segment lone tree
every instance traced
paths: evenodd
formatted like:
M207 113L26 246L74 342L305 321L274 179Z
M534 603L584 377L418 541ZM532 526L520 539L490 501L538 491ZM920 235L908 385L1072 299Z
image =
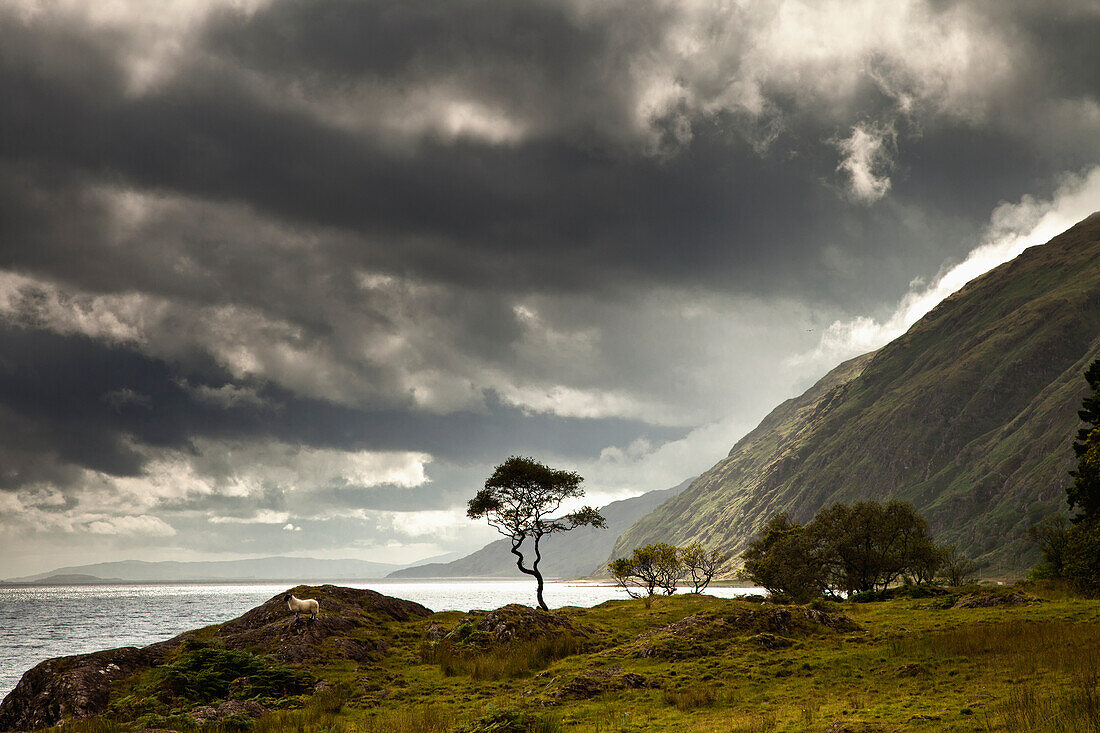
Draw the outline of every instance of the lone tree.
M565 500L584 496L579 484L584 480L577 473L552 469L529 458L513 456L497 467L474 498L469 501L467 515L471 519L486 518L489 524L510 540L518 569L523 573L536 577L538 606L542 609L549 610L543 598L544 580L539 568L541 558L540 541L548 535L586 525L606 529L605 518L595 509L588 506L560 517L552 518ZM534 557L530 567L526 567L522 546L529 537L532 542Z

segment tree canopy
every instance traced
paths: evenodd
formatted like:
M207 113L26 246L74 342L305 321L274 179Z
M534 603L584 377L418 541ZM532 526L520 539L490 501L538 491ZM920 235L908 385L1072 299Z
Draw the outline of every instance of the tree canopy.
M601 528L606 528L605 520L597 509L587 506L559 517L554 516L566 500L583 496L584 492L579 486L583 480L577 473L553 469L530 458L512 456L496 467L481 489L468 503L467 516L472 519L485 518L491 526L511 541L511 553L516 556L519 572L536 577L538 606L544 610L549 610L543 598L544 579L538 567L541 559L540 543L544 536L586 525ZM534 557L530 567L526 566L522 546L527 539L531 539Z
M881 590L901 579L929 581L942 566L949 554L945 548L937 547L927 532L927 524L909 503L894 500L883 504L876 501L862 501L851 505L840 503L821 509L808 525L793 523L785 512L772 517L743 554L744 576L776 595L784 595L803 602L830 592L854 593Z

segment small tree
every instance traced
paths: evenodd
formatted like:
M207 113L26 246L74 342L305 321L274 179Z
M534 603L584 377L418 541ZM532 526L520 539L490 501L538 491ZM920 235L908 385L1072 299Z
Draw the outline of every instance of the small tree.
M979 570L979 565L969 558L959 553L954 545L945 548L944 561L938 575L951 587L958 587L962 585Z
M608 567L618 586L622 588L633 598L643 598L647 609L651 607L652 599L658 590L662 590L666 595L674 594L683 569L677 548L664 543L657 543L634 549L631 558L621 558L609 563ZM644 596L639 590L644 590Z
M1028 527L1027 533L1028 539L1039 546L1042 560L1031 572L1031 576L1035 578L1065 578L1065 569L1067 550L1070 543L1070 530L1066 518L1061 515L1054 515L1046 518L1039 523Z
M931 584L946 562L948 553L951 548L946 546L937 545L930 541L914 547L910 557L909 567L904 575L905 583L926 584Z
M742 575L750 581L759 585L772 594L788 596L798 602L806 602L824 595L828 584L825 552L817 536L803 525L791 522L788 514L781 513L772 517L764 526L759 537L751 543L742 555L744 564Z
M716 549L708 551L699 543L694 543L679 549L679 557L685 573L690 577L693 584L693 593L698 594L707 588L714 576L731 557Z
M914 558L932 553L932 540L927 533L927 523L908 502L893 500L883 505L876 501L863 501L850 505L838 503L819 511L811 524L811 530L828 545L827 555L831 562L831 586L849 592L859 592L883 589L912 569Z
M548 535L587 525L599 528L606 528L605 519L596 509L586 506L577 511L557 518L552 518L565 500L584 496L580 484L583 480L577 473L552 469L531 459L512 456L496 468L481 490L468 503L467 516L472 519L484 517L492 527L509 539L519 572L536 577L537 584L537 599L540 609L549 610L543 598L544 580L538 566L541 559L540 541ZM534 558L529 569L526 565L521 547L528 537L532 540Z

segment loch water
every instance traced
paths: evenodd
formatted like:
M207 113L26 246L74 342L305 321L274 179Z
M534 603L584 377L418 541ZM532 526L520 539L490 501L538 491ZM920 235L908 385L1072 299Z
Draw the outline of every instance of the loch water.
M23 673L45 659L125 646L143 646L172 637L182 632L233 619L303 581L288 581L284 583L245 584L134 584L2 587L0 591L0 699L7 695L16 685ZM339 585L371 589L389 595L415 601L435 611L491 609L511 603L535 605L534 587L531 581L466 580L458 581L383 581L358 583L334 580ZM626 598L624 591L609 585L560 582L548 582L544 591L547 604L553 608L565 606L591 607L608 600ZM761 592L758 588L708 588L708 594L725 597Z

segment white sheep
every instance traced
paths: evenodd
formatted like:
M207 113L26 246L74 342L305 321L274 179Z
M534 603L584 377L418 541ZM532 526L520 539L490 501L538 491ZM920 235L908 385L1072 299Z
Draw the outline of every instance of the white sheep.
M287 593L284 598L290 610L294 612L297 621L300 617L300 613L309 613L312 620L319 614L319 604L317 600L309 599L299 599L295 596Z

